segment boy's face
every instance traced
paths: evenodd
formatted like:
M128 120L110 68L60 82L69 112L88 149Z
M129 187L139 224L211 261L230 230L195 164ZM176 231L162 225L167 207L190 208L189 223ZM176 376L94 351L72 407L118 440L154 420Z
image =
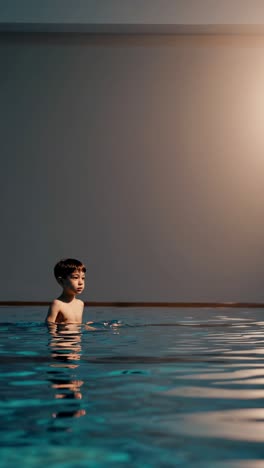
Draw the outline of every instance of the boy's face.
M77 269L65 278L62 278L60 282L64 290L65 291L70 292L74 294L80 294L83 292L85 285L85 273Z

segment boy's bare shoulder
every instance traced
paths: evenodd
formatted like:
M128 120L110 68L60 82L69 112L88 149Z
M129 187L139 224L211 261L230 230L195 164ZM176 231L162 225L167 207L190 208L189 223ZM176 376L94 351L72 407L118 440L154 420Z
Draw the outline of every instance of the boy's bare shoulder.
M63 303L62 301L58 299L54 299L51 303L50 306L53 307L60 307Z
M78 299L76 299L77 303L83 306L84 306L84 302L82 300Z
M56 298L57 299L55 299L50 303L55 305L58 304L62 302L61 300Z
M63 304L58 299L54 299L50 304L47 315L46 320L48 322L56 322L57 318L59 314L62 310L61 304Z

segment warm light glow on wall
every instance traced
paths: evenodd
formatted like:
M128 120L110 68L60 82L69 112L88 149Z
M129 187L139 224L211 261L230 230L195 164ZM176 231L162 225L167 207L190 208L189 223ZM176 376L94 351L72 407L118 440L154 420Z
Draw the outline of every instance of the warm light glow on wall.
M256 165L256 170L260 161L257 161L256 155L261 156L261 161L263 161L263 165L260 166L264 169L264 161L263 155L264 149L264 58L260 61L256 56L254 63L249 64L249 69L245 71L246 79L242 87L243 95L241 92L241 111L238 117L241 124L241 139L248 148L250 152L251 160L251 164Z

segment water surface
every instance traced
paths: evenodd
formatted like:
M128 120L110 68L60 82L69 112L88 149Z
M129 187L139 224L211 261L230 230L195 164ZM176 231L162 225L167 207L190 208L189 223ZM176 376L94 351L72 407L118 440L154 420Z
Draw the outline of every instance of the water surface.
M222 466L259 467L264 465L264 317L261 309L143 309L123 308L93 309L85 311L85 320L96 320L96 331L88 331L85 326L54 326L49 329L44 323L46 309L41 307L13 308L1 307L0 312L0 423L0 467L24 466L28 468L41 466L45 463L54 468L96 467L218 467Z

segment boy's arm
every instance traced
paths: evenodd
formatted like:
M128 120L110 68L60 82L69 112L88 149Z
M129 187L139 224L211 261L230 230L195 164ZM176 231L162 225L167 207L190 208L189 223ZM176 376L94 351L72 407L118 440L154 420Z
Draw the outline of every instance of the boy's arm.
M56 321L56 319L60 310L60 307L58 301L54 300L51 304L49 308L48 313L46 318L46 322L53 323L57 322Z
M85 329L88 330L96 330L96 328L94 327L89 326L95 322L91 321L87 321L89 322L85 322L85 326L86 324ZM82 300L83 306L84 309L84 303Z

